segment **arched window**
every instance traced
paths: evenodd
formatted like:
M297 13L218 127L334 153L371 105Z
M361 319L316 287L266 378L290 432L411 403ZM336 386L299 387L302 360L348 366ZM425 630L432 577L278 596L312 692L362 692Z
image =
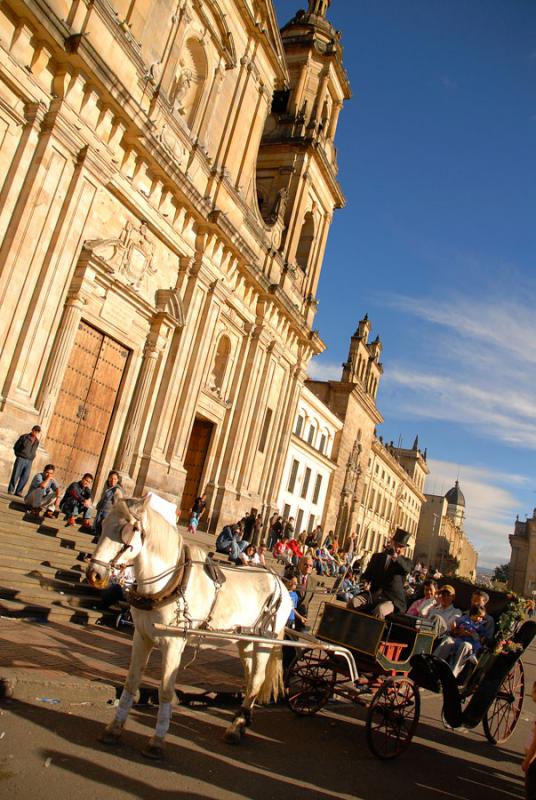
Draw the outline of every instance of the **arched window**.
M231 344L229 338L224 335L219 340L214 360L214 363L211 377L212 379L211 384L213 389L220 391L223 387L224 380L231 351Z
M315 234L315 228L313 215L310 211L305 216L301 231L300 238L296 254L296 261L299 267L305 272L307 272Z

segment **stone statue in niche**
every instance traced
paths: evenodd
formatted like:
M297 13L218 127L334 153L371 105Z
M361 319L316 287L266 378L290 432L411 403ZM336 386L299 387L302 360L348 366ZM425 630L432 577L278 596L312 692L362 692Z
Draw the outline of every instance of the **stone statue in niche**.
M278 216L284 217L288 201L288 190L284 187L278 190L275 202L273 207L271 216L273 220L277 220Z
M186 97L194 80L192 70L183 66L181 70L176 76L172 102L173 102L173 111L182 116L186 114L186 109L184 103Z

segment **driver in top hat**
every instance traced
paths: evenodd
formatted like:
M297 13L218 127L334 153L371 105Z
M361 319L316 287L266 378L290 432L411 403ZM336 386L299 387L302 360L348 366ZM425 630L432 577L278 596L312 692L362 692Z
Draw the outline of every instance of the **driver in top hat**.
M408 545L411 535L399 527L392 538L381 553L377 553L372 556L366 569L362 576L362 580L365 584L365 591L348 601L348 607L369 613L381 619L394 612L405 613L407 603L404 588L405 579L411 568L411 561L403 555Z

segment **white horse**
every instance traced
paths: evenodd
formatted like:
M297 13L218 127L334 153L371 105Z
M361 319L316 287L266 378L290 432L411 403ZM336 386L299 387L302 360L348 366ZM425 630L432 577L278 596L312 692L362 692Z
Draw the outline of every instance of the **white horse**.
M135 579L134 590L131 595L132 613L135 629L129 670L114 720L106 727L101 740L109 745L118 742L152 649L157 643L162 653L162 673L159 691L159 710L154 734L143 753L148 757L161 758L164 739L169 727L175 694L175 681L187 638L174 636L156 636L155 623L196 629L201 628L238 633L242 632L265 635L281 640L292 605L289 594L280 578L270 571L262 568L222 566L222 571L213 580L205 551L197 546L186 547L174 524L151 506L161 509L167 503L153 494L140 499L119 500L103 523L102 533L87 571L88 583L97 588L104 588L113 572L132 564ZM237 744L251 722L251 712L255 701L268 702L271 696L277 697L282 688L282 659L281 646L239 641L238 646L246 681L243 704L225 733L225 740Z

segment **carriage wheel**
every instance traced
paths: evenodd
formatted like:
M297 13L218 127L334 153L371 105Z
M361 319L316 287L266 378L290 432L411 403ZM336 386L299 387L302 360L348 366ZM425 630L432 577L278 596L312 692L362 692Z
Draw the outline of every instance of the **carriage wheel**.
M525 686L523 663L519 659L512 669L506 676L500 686L496 696L489 707L483 720L483 726L486 737L492 744L500 744L505 742L513 733L521 713L523 703Z
M418 686L408 679L404 678L398 679L386 679L375 695L369 707L366 725L367 742L371 752L379 758L384 760L396 758L406 750L410 743L415 731L419 719L420 709L420 696Z
M321 709L328 701L332 694L336 678L336 673L333 669L329 655L324 650L312 649L304 651L296 657L289 667L286 678L287 699L291 709L296 713L302 715L312 715Z

